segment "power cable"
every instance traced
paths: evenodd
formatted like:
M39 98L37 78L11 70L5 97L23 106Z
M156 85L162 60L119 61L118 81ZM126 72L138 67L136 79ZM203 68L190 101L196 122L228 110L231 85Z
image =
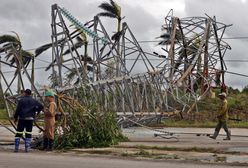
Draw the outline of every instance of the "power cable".
M236 37L223 37L222 39L239 40L240 39L248 39L248 37L246 36L238 36ZM157 43L161 41L159 40L142 40L138 41L138 43ZM37 49L38 48L29 48L31 49L26 49L26 51L33 51ZM89 45L93 45L93 43L89 43L91 44L87 44ZM132 42L128 42L126 43L130 43ZM2 55L1 53L0 55Z
M227 73L240 76L247 77L248 77L248 75L243 74L234 72L226 71L224 72Z

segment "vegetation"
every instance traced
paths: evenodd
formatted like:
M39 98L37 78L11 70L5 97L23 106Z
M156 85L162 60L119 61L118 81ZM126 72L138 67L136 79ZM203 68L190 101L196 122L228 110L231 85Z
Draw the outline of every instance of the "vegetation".
M99 8L103 10L103 12L98 13L98 16L101 16L111 18L117 19L117 32L110 38L113 40L116 42L117 42L117 55L120 56L120 40L122 28L121 27L121 22L123 18L122 19L121 12L121 8L115 1L111 0L110 1L109 3L105 2L99 5ZM120 64L120 60L117 60L116 63L116 76L118 76L120 72L118 72L118 71Z
M7 120L8 118L8 117L7 113L5 109L0 109L0 120Z
M63 134L57 134L55 141L55 147L58 149L65 149L85 147L107 147L111 145L114 145L121 141L125 141L128 139L122 135L121 130L117 124L115 115L111 112L102 113L97 110L98 108L92 106L87 108L74 111L69 115L68 120L68 127L63 130Z
M98 14L98 16L102 16L106 17L113 18L117 19L118 23L117 21L117 30L116 34L111 38L114 40L119 40L119 36L121 29L121 19L122 21L121 12L121 8L117 3L112 0L110 0L110 3L105 2L98 6L104 11Z
M28 63L32 62L32 68L31 79L34 84L34 55L31 53L25 50L23 50L21 41L19 36L16 32L12 32L16 35L1 35L0 38L0 46L1 44L0 50L0 54L2 53L6 53L6 61L9 61L9 65L12 66L14 65L18 67L16 71L16 75L18 70L23 68L22 66L26 67L25 68L30 64ZM21 89L21 84L19 80L17 88L17 92L19 93Z

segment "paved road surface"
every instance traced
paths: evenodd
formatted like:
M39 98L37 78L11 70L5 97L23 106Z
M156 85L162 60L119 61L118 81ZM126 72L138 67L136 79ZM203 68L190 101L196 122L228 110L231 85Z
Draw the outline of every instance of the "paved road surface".
M2 151L0 154L0 167L3 168L24 168L22 167L29 168L140 168L138 167L145 168L211 168L229 168L227 167L238 168L236 166L218 165L186 163L179 162L161 161L151 161L131 160L123 159L98 157L92 156L93 157L83 156L75 156L62 154L48 153L17 153L6 152Z

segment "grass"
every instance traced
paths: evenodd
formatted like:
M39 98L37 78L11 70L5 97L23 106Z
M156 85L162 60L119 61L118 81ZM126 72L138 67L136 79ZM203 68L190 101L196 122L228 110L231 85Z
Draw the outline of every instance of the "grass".
M162 123L153 125L150 126L159 127L172 127L189 128L213 128L216 126L217 122L211 121L203 121L185 120L168 119L164 120L163 119ZM228 124L229 127L232 128L248 128L248 122L246 121L229 121ZM9 123L8 118L9 120L8 116L7 111L4 109L0 109L0 122L5 123ZM40 123L39 124L40 126Z
M6 110L4 109L0 109L0 119L6 119L4 120L8 119L8 115Z
M6 125L10 124L8 120L9 119L8 116L7 111L4 109L0 109L0 121L2 124L6 124Z

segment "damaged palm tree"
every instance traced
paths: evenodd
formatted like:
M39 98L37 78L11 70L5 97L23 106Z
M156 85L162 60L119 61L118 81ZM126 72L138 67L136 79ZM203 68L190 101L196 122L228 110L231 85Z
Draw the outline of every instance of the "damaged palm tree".
M110 38L113 40L117 43L117 54L120 55L120 46L121 28L121 19L122 21L121 12L121 8L115 1L111 0L110 1L110 3L105 2L100 5L99 4L99 8L103 9L105 11L100 13L99 12L98 16L102 16L112 18L117 19L117 32ZM118 71L120 64L120 60L117 59L116 64L116 76L120 76L120 72Z
M3 100L5 100L5 104L10 118L12 117L15 109L16 103L15 99L20 93L20 91L25 89L26 87L24 84L25 80L29 81L31 85L32 90L38 93L34 85L34 55L31 53L25 50L23 50L20 39L17 33L14 32L16 36L10 35L4 35L0 36L0 45L3 44L0 48L0 53L6 54L5 55L6 60L1 60L1 71L0 73L1 83L0 87L2 92ZM6 71L11 70L9 69L13 70L12 75L8 75L8 79L7 76L3 73ZM27 72L27 68L29 65L31 61L32 63L31 73ZM14 92L15 88L17 93Z

